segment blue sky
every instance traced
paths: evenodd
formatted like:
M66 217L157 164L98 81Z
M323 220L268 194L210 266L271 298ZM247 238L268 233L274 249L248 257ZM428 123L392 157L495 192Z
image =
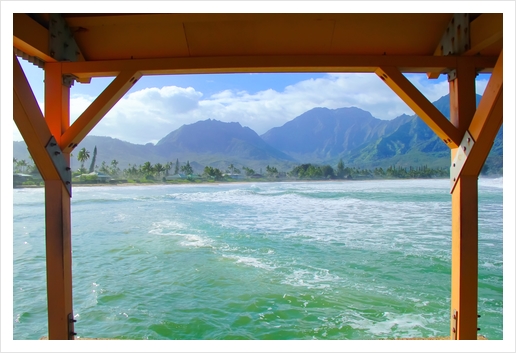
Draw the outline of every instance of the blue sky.
M259 134L263 134L271 128L282 125L314 107L338 108L353 106L369 111L377 119L392 119L400 115L414 113L374 74L305 73L301 74L221 74L201 75L145 76L126 94L92 131L90 135L107 136L138 144L155 143L167 134L185 124L190 124L200 120L214 119L226 122L238 122L253 129ZM93 78L90 84L75 83L71 90L71 122L75 120L114 78ZM406 75L432 102L449 93L446 74L435 80L428 80L424 74ZM43 71L23 59L19 59L33 89L40 106L44 111ZM477 79L477 93L483 94L489 75L480 75ZM23 140L14 125L13 140ZM142 118L149 123L141 125Z
M381 119L392 119L400 115L414 113L374 74L231 74L152 76L143 77L117 104L89 134L107 136L138 144L155 143L167 134L183 125L206 119L214 119L227 122L237 122L262 134L273 127L280 126L314 107L326 107L332 109L353 106L369 111L374 117ZM439 2L353 1L253 2L249 1L169 2L142 2L134 1L124 3L124 12L145 12L154 7L166 12L198 12L201 7L204 12L312 12L393 12L433 12ZM113 79L96 78L89 84L75 84L71 91L71 117L72 123ZM430 80L422 75L406 75L431 102L448 93L447 77L443 74L438 80ZM46 12L53 8L55 12L83 12L88 2L30 2L32 12ZM480 1L467 3L468 12L504 11L504 24L510 24L514 15L508 13L508 2ZM20 59L40 105L43 110L43 71ZM26 11L27 3L2 1L3 10ZM464 1L447 1L446 12L464 12ZM477 93L482 94L488 81L488 75L479 75L477 82ZM103 12L119 12L118 2L103 2ZM514 44L510 36L511 31L507 31L507 45L503 56L512 55ZM11 50L9 34L3 31L5 54ZM22 140L15 124L11 121L13 140ZM9 17L2 16L4 29L9 29ZM5 64L6 70L10 76L12 70ZM145 119L146 124L141 125L141 119Z

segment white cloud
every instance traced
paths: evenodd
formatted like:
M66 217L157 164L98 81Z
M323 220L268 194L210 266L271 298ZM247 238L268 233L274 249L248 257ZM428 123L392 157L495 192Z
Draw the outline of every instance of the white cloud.
M381 119L392 119L402 114L413 114L409 107L398 97L374 74L328 74L321 78L308 79L286 87L281 92L270 89L253 93L242 90L225 90L207 97L201 92L192 87L185 88L174 86L144 88L126 95L117 104L92 131L91 135L109 136L134 143L154 143L182 125L210 118L226 122L237 121L261 134L273 127L280 126L314 107L326 107L332 109L353 106L369 111L374 117ZM425 75L408 75L407 78L432 102L449 93L447 80L436 81L427 79ZM74 121L95 98L87 95L73 95L71 99L71 120ZM488 80L483 77L477 82L477 92L482 93ZM19 139L15 130L14 138Z

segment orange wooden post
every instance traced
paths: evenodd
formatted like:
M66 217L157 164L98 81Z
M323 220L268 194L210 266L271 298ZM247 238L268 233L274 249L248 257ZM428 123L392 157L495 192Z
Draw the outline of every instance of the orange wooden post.
M478 269L478 175L461 175L452 193L452 256L451 285L451 321L450 334L453 339L468 339L475 340L477 336ZM450 120L463 136L470 124L476 109L475 82L475 67L464 62L457 67L456 76L449 84L450 92ZM458 150L452 149L452 162Z
M67 189L60 178L45 180L46 255L47 277L48 325L49 340L63 340L74 339L74 334L72 298L72 258L71 235L71 201ZM60 63L46 63L45 68L45 119L51 133L59 144L62 135L69 126L69 87L63 84L63 80ZM69 154L64 154L65 159L69 164Z

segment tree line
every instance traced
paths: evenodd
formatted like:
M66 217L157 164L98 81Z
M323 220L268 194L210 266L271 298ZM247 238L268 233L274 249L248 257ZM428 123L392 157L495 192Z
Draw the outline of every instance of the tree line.
M80 177L86 180L96 180L98 175L84 176L93 172L105 174L114 180L158 180L165 181L168 176L182 174L180 178L192 179L201 178L217 181L248 178L262 178L275 180L279 179L286 180L317 180L350 179L393 178L444 178L449 177L449 168L444 167L432 168L425 165L413 167L390 166L386 168L378 167L373 169L345 166L341 158L336 166L307 163L295 166L289 171L279 171L276 166L267 165L264 173L245 166L238 168L233 164L229 164L225 170L210 166L205 166L202 173L196 175L189 161L183 164L177 158L175 162L157 163L153 164L148 161L140 165L130 164L124 169L120 169L118 160L113 159L108 165L104 160L100 166L96 165L97 149L96 145L92 154L84 148L78 151L77 158L81 167L71 173L76 180ZM31 158L29 163L25 160L18 160L13 158L14 173L35 174L37 170ZM92 158L88 168L85 167L86 162Z

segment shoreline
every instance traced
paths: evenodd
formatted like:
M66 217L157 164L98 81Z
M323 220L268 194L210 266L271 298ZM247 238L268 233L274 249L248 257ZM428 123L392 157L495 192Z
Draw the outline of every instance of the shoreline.
M306 183L329 182L343 182L366 181L376 181L399 180L434 180L449 179L445 177L436 177L434 178L381 178L359 179L339 179L317 180L304 179L288 180L249 180L227 181L204 181L194 182L196 181L188 182L164 182L142 183L82 183L76 184L72 183L72 188L77 187L120 187L143 186L154 186L179 185L183 186L200 185L237 185L255 183L276 183L295 182L293 183L302 182ZM44 185L13 185L13 189L36 188L44 188ZM504 175L496 176L484 177L481 179L495 179L502 178Z

